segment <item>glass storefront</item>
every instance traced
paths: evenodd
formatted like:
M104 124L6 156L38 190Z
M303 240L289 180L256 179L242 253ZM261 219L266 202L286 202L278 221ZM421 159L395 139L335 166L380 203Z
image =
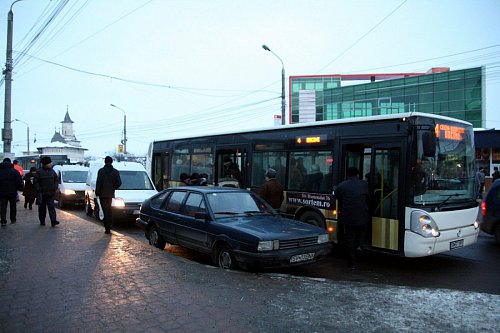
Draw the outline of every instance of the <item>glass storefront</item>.
M301 107L308 104L300 101L301 92L304 96L303 90L315 90L315 121L390 114L408 112L420 112L429 113L451 117L468 121L472 123L474 127L482 127L483 67L415 76L340 87L340 78L330 77L294 79L291 83L292 93L292 123L300 122L300 116L304 109L307 113L314 107ZM328 86L334 84L334 87Z

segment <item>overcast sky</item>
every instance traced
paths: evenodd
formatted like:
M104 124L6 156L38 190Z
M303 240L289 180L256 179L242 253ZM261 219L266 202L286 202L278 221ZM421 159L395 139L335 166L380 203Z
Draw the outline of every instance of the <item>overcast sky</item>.
M424 72L433 67L449 67L453 70L482 66L486 68L486 111L487 127L500 127L500 0L316 0L230 1L187 0L24 0L14 4L12 119L20 119L30 125L30 149L48 143L69 109L76 137L91 155L100 156L116 151L123 134L123 109L127 118L127 150L138 155L145 154L151 141L177 135L209 133L231 129L246 129L274 125L274 115L281 114L281 63L273 54L262 49L265 43L283 60L287 79L291 75L410 72ZM1 0L0 5L0 61L3 69L5 62L7 14L13 1ZM12 152L26 151L26 124L13 122ZM1 82L0 93L3 107L5 85Z

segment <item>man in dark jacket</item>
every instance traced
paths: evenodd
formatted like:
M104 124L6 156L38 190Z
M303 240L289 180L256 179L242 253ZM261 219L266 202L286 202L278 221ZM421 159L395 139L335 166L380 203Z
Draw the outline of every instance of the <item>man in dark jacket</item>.
M345 234L345 242L348 252L348 267L355 270L355 257L357 248L362 244L368 223L370 222L369 201L370 197L368 183L358 178L359 170L354 167L350 167L347 171L348 178L337 186L334 191L334 195L339 202L339 222L343 225Z
M44 226L47 212L48 211L52 227L54 227L59 224L56 218L56 213L54 204L55 194L59 184L59 179L56 173L52 168L52 162L50 156L43 156L40 161L42 166L35 174L33 180L33 184L37 191L37 201L40 225Z
M96 188L95 193L99 200L103 211L104 217L103 221L105 228L105 233L110 235L110 231L112 224L112 210L111 208L112 200L115 196L115 190L121 186L121 180L120 176L119 171L113 168L112 164L113 160L110 156L106 156L105 161L105 166L99 169L96 182Z
M277 181L276 177L277 173L274 169L271 168L267 170L265 176L266 182L260 187L259 192L260 196L267 202L275 209L279 209L280 208L284 198L283 190L283 186Z
M13 166L9 158L5 158L1 164L0 162L0 206L1 226L6 226L7 222L6 216L7 210L7 206L9 203L10 215L10 219L11 223L16 223L17 208L16 205L16 197L19 191L23 189L23 184L21 176L17 170Z

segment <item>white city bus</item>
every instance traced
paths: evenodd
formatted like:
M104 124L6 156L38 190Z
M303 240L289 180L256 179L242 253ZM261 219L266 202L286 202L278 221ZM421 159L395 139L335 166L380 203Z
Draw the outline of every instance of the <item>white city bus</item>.
M470 245L477 241L478 232L476 192L474 165L473 127L470 123L450 118L420 113L407 113L289 125L251 131L230 132L204 136L174 138L154 141L150 147L148 169L158 189L178 185L181 173L203 175L209 186L221 186L226 183L224 172L224 161L230 160L238 165L240 172L236 184L255 191L263 182L265 169L272 166L277 172L277 178L285 188L285 198L279 211L282 215L323 227L329 231L331 240L336 243L343 236L342 227L338 222L337 203L332 193L334 186L345 179L347 168L353 166L361 170L360 176L369 183L371 194L371 222L368 239L369 249L409 257L420 257L443 252Z

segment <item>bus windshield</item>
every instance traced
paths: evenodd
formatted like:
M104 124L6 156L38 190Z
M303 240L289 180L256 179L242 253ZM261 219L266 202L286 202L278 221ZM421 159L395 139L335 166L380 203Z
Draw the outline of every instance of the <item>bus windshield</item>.
M473 138L473 128L464 124L435 120L435 124L429 125L427 130L417 130L417 158L412 171L413 203L418 206L435 205L439 207L447 204L475 200L475 184ZM430 130L435 138L431 142L435 145L435 149L426 149L425 145L429 145L429 140L426 140Z

